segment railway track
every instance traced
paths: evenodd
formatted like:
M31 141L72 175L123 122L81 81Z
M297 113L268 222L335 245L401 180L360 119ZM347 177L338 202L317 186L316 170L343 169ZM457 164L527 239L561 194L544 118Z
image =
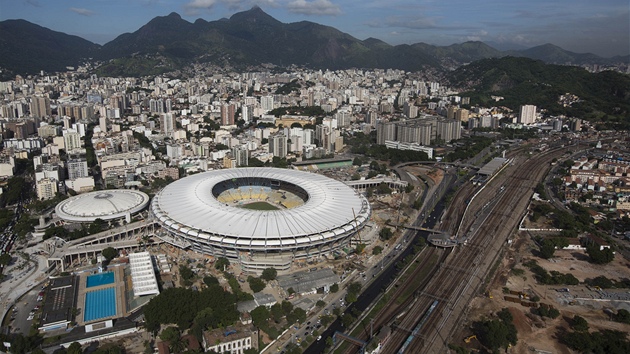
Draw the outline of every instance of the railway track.
M383 349L383 353L398 353L403 343L408 342L407 348L413 348L413 352L435 353L444 351L452 330L458 323L468 300L472 298L483 283L486 275L494 263L504 242L519 222L536 185L547 173L552 159L561 155L565 149L556 149L540 154L534 158L515 157L514 168L508 168L501 177L494 181L481 192L469 208L470 215L476 215L476 218L465 218L460 234L468 233L468 240L465 246L458 247L450 253L426 285L410 308L392 324L392 332ZM424 315L436 300L437 302L428 318L422 320ZM459 220L450 217L445 219L449 224ZM479 220L483 221L476 229L470 230ZM457 210L457 206L451 202L451 208ZM458 215L454 212L448 215ZM445 228L452 227L444 224Z

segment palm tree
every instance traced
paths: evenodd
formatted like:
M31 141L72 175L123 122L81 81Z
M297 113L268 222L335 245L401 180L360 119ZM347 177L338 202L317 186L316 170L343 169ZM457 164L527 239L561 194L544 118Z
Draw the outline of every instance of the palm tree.
M173 353L182 353L187 348L187 344L183 339L182 337L178 337L170 341L170 348Z

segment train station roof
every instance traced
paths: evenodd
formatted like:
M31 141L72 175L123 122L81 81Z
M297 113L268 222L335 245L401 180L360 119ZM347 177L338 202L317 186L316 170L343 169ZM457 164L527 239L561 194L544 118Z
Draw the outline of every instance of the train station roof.
M508 160L504 158L500 158L496 157L482 167L478 172L479 175L483 175L490 176L492 175L502 167L507 161Z

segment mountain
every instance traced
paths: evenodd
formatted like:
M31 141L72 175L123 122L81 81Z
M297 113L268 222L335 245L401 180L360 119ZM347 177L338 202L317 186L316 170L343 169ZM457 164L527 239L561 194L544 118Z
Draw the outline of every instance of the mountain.
M508 57L485 59L463 66L449 73L448 78L452 87L464 91L461 96L471 96L471 104L494 105L498 104L516 110L521 104L532 104L548 109L551 113L596 120L621 121L630 127L630 76L609 70L593 74L580 67L546 64L543 61L520 57ZM558 102L559 96L567 93L577 95L580 101L566 107ZM491 95L505 97L498 103L493 103Z
M281 65L293 64L332 69L355 67L397 68L407 70L418 70L425 66L439 66L436 59L416 48L404 45L395 47L375 39L359 40L334 28L307 21L285 24L268 15L256 5L250 10L238 13L229 18L210 22L200 19L191 24L174 13L168 16L155 18L135 32L123 34L102 47L100 59L110 59L131 56L135 54L162 54L176 61L207 61L228 63L232 65L244 65L266 63Z
M76 66L84 59L94 56L98 53L100 46L79 37L57 32L37 25L24 20L4 20L0 24L0 67L13 72L25 74L37 73L41 70L48 71L65 71L67 66Z
M505 52L505 54L516 56L525 57L537 60L541 60L547 63L560 64L595 64L604 62L603 58L591 53L576 53L562 49L563 48L548 43L543 45L538 46L522 50Z
M437 46L420 43L411 45L425 52L438 59L449 59L459 64L466 63L487 58L500 57L504 55L503 53L495 49L480 41L470 41L459 44L455 44L448 46Z
M528 49L528 47L514 43L503 42L489 41L485 41L484 43L500 51L511 51L511 50L515 51Z
M393 46L374 38L360 40L334 28L307 21L282 23L266 13L257 5L249 10L237 13L230 17L214 21L199 19L191 24L176 13L154 18L134 32L122 34L102 47L78 37L56 32L22 20L9 20L0 22L0 67L16 73L32 73L40 70L53 71L64 70L66 66L74 66L86 57L102 61L98 71L99 75L122 76L153 75L173 70L195 62L209 62L217 65L238 68L265 63L275 64L280 66L297 65L326 69L363 68L388 68L416 71L430 67L451 70L476 60L509 56L533 58L549 63L570 64L610 64L629 61L629 57L601 58L593 54L574 53L550 44L522 50L501 51L483 42L473 41L445 46L438 46L421 43Z

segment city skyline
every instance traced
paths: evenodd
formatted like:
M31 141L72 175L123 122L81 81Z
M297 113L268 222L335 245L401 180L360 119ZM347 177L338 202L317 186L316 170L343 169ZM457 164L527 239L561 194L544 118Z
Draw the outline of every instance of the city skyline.
M537 0L531 1L518 0L508 3L491 0L473 3L458 0L442 2L427 1L413 2L404 0L359 2L355 0L208 0L171 1L167 0L95 1L62 0L52 3L39 0L26 0L18 1L0 0L0 20L23 19L53 30L79 36L101 45L124 33L134 32L153 18L175 12L191 23L200 18L210 21L226 18L257 5L270 15L284 23L309 21L333 27L362 40L373 37L393 45L423 42L436 45L446 45L474 40L483 41L500 49L520 49L551 43L571 51L581 53L589 52L605 57L630 54L630 19L627 1L605 0L594 4L586 0L550 2Z

